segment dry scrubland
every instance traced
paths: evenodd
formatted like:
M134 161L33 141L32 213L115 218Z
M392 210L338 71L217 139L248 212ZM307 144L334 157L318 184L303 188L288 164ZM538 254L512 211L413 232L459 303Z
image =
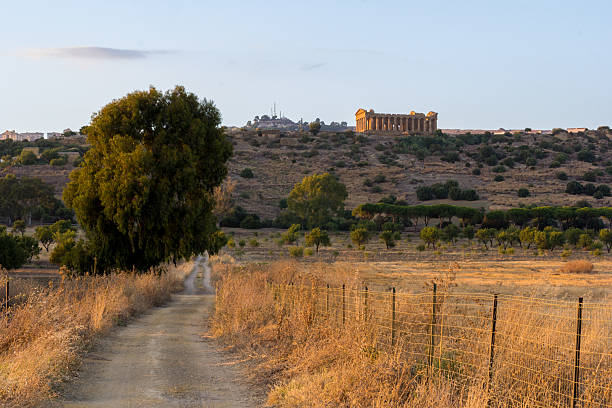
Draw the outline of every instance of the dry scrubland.
M349 194L345 207L350 209L367 202L373 203L391 194L412 204L418 203L415 192L418 187L456 179L462 188L476 189L482 200L471 202L440 200L420 202L424 204L445 203L495 209L516 207L520 204L553 205L571 205L581 199L587 199L597 206L609 206L612 202L610 196L597 201L588 196L576 196L565 193L567 181L580 180L585 171L603 171L596 183L612 184L612 175L606 174L604 162L609 158L608 139L589 136L567 135L555 139L544 135L522 135L521 140L515 140L510 143L492 141L488 144L466 145L459 150L460 160L452 164L441 160L441 152L437 152L420 161L414 154L392 153L401 136L377 134L360 135L361 143L342 133L322 132L314 136L307 132L292 132L264 131L260 137L255 131L232 131L228 133L234 145L234 154L229 163L229 175L237 184L234 195L248 212L253 212L264 218L273 218L279 214L278 201L287 196L293 187L307 175L331 171L346 185ZM533 167L518 163L503 173L506 181L494 182L494 166L484 165L479 176L471 174L478 162L467 155L478 151L482 146L490 146L501 152L525 146L535 150L540 149L548 154ZM594 163L583 162L571 157L557 169L549 167L559 154L549 146L575 142L601 149L601 159ZM385 181L369 187L364 184L367 179L374 180L378 174L385 176ZM522 187L529 188L531 197L517 198L517 190ZM240 177L240 173L245 167L253 170L254 178L248 179ZM556 179L555 172L566 172L570 180L564 181ZM392 158L398 165L381 162L381 157ZM545 147L541 147L544 141L551 142Z
M185 263L176 268L170 267L169 273L161 275L151 274L136 275L125 273L94 277L87 276L46 286L37 283L33 280L11 279L11 297L15 296L8 311L2 311L0 315L0 406L23 407L31 406L54 396L79 365L82 355L94 342L96 338L104 334L114 326L126 324L127 320L151 307L160 305L170 299L170 294L182 289L182 279L191 269L191 263Z
M268 405L284 407L337 406L356 407L486 407L490 400L490 406L509 407L571 406L577 305L575 301L563 301L506 295L498 298L496 346L491 383L487 386L489 362L493 296L487 294L463 293L454 286L452 276L442 276L437 280L438 290L435 303L430 290L417 293L398 291L395 302L396 323L391 323L391 294L387 291L362 291L363 280L352 263L307 263L284 261L267 264L239 264L227 255L212 259L214 275L218 289L216 312L212 325L213 334L234 347L252 361L254 377L269 387ZM612 407L612 309L610 304L585 300L583 315L582 349L579 402L582 407ZM435 304L437 317L432 325L432 308ZM396 345L390 345L393 330ZM346 286L344 295L341 289L343 282Z

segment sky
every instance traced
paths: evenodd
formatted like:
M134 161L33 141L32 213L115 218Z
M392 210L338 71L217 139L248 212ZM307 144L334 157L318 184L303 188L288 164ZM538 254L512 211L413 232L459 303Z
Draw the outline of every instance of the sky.
M200 97L215 101L226 125L242 125L255 116L269 113L273 102L284 115L294 120L346 121L354 126L354 114L360 107L386 113L439 112L439 128L494 129L612 126L612 1L517 0L507 1L298 1L203 1L111 1L0 1L2 32L0 39L0 130L55 132L85 125L102 106L133 91L155 87L163 91L180 84Z

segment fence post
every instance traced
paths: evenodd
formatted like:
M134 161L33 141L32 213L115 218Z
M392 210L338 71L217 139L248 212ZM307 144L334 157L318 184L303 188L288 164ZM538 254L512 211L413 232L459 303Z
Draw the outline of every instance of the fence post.
M8 310L9 306L9 300L10 294L9 296L10 289L9 291L10 287L8 276L5 284L5 310Z
M368 288L369 287L365 286L365 298L364 317L364 321L367 321L368 319L368 311L369 313L368 306Z
M326 286L326 314L328 315L327 317L329 318L329 292L330 286L328 283Z
M343 326L345 323L345 319L346 315L345 316L346 309L346 305L345 288L345 284L343 284L342 287L342 322Z
M572 408L576 407L579 396L580 380L580 362L581 342L582 320L583 299L581 296L578 300L577 319L576 343L575 348L574 374L573 379L573 391Z
M488 377L487 390L489 389L491 384L493 375L494 355L495 342L496 328L497 312L498 302L498 295L494 293L494 297L492 315L491 337L490 344L490 353L489 360Z
M395 320L396 308L395 304L396 298L396 290L394 286L392 289L392 308L391 313L392 311L391 322L391 347L395 346L396 340Z
M436 313L437 291L437 287L436 283L433 284L432 313L431 317L430 338L430 345L428 355L428 362L430 370L433 364L433 355L435 340Z

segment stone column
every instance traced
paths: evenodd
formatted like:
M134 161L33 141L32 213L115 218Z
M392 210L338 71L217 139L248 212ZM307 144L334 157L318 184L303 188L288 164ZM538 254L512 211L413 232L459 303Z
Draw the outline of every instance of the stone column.
M392 124L391 120L391 117L387 117L387 129L385 130L390 131L391 129Z

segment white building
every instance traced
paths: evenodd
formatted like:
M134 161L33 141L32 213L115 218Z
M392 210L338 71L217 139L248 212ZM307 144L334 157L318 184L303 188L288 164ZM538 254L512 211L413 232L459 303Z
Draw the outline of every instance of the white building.
M18 133L13 130L11 131L8 130L0 134L0 140L28 141L34 141L39 139L44 138L44 133L38 132Z

